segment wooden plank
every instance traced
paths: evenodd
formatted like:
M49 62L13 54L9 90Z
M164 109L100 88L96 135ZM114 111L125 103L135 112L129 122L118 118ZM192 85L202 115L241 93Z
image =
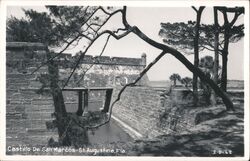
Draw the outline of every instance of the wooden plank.
M73 88L65 88L61 90L66 91L80 91L95 90L109 90L114 88L110 87L91 87L87 88L81 87L77 87Z
M62 91L87 91L89 89L85 88L66 88L62 89Z
M82 116L83 112L82 105L82 91L78 91L78 109L76 113L78 116Z
M84 112L87 112L88 110L88 90L84 92Z
M112 96L113 89L109 89L107 90L106 91L106 95L104 109L101 111L105 112L108 112L109 110L109 108Z
M111 87L91 87L87 89L91 90L110 90L114 88Z

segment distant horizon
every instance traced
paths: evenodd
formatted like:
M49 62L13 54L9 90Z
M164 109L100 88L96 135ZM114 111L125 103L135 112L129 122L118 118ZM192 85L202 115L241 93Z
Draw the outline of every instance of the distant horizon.
M170 80L151 80L149 79L150 82L164 82L169 81L170 83ZM245 81L243 80L231 79L227 79L227 81ZM190 78L191 78L191 77L190 76Z
M155 88L159 89L157 88L169 89L172 83L170 80L153 81L150 81L150 79L147 85L150 87ZM227 89L229 90L233 90L231 89L235 90L236 89L241 90L245 88L245 85L244 80L228 80L227 85ZM180 81L178 81L178 85L177 85L179 89L181 87L182 88L184 87L184 83L183 85ZM192 90L192 85L190 84L188 88L191 90Z

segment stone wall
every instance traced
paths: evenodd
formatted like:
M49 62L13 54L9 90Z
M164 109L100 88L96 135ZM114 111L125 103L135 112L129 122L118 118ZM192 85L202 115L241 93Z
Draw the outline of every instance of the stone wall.
M183 97L184 96L183 91L173 90L170 95L163 93L167 91L157 89L150 87L129 87L122 93L120 101L113 107L113 114L116 119L120 120L123 124L132 128L131 136L137 139L141 137L153 138L160 135L183 131L193 125L194 125L194 121L192 117L185 108L190 102L184 100ZM113 102L116 98L119 90L117 87L113 95ZM178 104L183 107L181 111L175 106ZM134 133L138 133L141 135L134 135ZM178 103L174 101L179 99ZM183 100L182 106L180 100ZM184 103L185 105L183 109Z
M171 92L167 91L163 89L148 87L128 87L122 94L119 102L117 102L113 108L113 116L120 124L126 128L128 133L135 139L139 139L144 137L152 139L158 136L173 133L178 133L187 132L190 128L194 127L198 124L200 115L205 113L206 117L205 119L218 117L226 108L222 102L218 100L218 107L216 107L205 105L204 96L200 96L200 102L204 102L198 107L194 107L192 102L193 98L192 94L189 90L181 89L171 89ZM237 91L228 91L228 94L231 98L236 108L242 107L242 104L244 104L244 92L241 90ZM116 98L120 88L116 88L116 89L113 95L113 102ZM207 109L214 109L212 110L206 110Z
M16 145L46 145L50 136L57 140L57 131L53 130L53 131L47 129L46 122L49 122L53 120L52 114L54 111L53 100L47 89L42 94L38 94L38 90L44 85L41 82L41 77L49 73L47 66L43 66L40 70L31 75L32 72L43 62L47 60L46 55L46 48L43 44L37 43L13 42L8 42L6 48L6 120L6 139L7 146ZM141 70L145 67L145 55L138 59L134 58L104 57L94 57L86 55L84 59L81 63L75 74L70 81L67 87L76 87L107 86L118 86L121 84L130 82L136 79ZM59 70L60 80L63 82L69 75L73 64L77 58L67 54L63 54L55 60L59 66ZM98 110L98 107L103 104L104 98L104 91L98 92L90 92L89 99L89 110ZM76 92L63 92L66 106L68 112L75 112L77 107L78 101ZM76 83L86 70L87 70L85 77L79 84ZM144 81L139 83L140 85L145 84L148 78L144 76ZM97 107L96 109L91 109L91 107Z
M154 133L158 133L157 123L159 119L160 113L164 112L164 107L161 106L160 101L160 92L152 90L152 88L142 87L129 87L122 93L121 98L122 99L118 102L116 104L113 108L113 112L112 114L117 118L132 128L139 133L144 137L155 135ZM113 102L115 98L116 99L119 89L116 89L113 95Z
M51 96L48 94L43 95L37 94L37 90L43 85L38 81L39 74L47 74L47 67L42 67L39 72L34 73L36 74L30 75L30 74L40 63L46 59L45 47L43 44L35 43L7 43L6 60L7 60L6 65L6 133L7 141L6 139L7 146L20 145L25 145L33 143L38 144L46 144L49 138L52 137L57 138L57 131L48 131L46 127L46 121L51 121L53 118L50 116L53 112L53 102Z
M78 66L72 77L68 86L72 86L74 87L78 86L83 87L83 86L90 87L95 87L114 86L129 83L134 81L138 76L141 71L145 68L146 64L146 55L143 53L141 58L135 58L117 57L101 56L97 56L85 55L83 59ZM79 57L79 53L72 57L72 56L68 54L63 54L56 60L59 67L60 78L64 83L70 74L75 65L75 63ZM148 81L147 76L144 76L142 80L137 83L139 85L146 85Z

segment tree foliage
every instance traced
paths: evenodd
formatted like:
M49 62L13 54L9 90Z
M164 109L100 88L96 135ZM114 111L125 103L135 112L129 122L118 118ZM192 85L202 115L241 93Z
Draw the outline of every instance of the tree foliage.
M223 27L224 29L223 33L224 37L223 41L222 58L222 71L221 82L221 86L222 90L226 92L227 88L227 65L228 61L229 47L230 41L232 37L233 29L236 27L236 29L241 29L241 27L236 26L235 25L235 24L238 19L240 15L244 14L244 7L235 7L231 8L223 7L218 7L218 11L219 10L222 12L224 21ZM230 21L228 17L228 13L232 13L230 12L234 13L234 15L231 21ZM239 35L241 35L243 34L239 34L235 36L237 37L233 37L233 40L237 40ZM244 26L242 27L243 29L244 27Z
M218 49L217 47L218 54L222 55L222 82L222 89L226 92L227 76L227 56L229 53L228 49L229 43L236 43L244 37L244 24L239 24L235 25L240 15L244 13L244 7L234 7L230 8L224 7L215 7L224 14L224 18L223 16L224 23L223 25L213 24L201 24L199 34L199 51L207 50L214 51L216 42L218 45ZM194 48L195 28L195 21L187 21L187 23L182 22L174 23L161 23L161 28L158 34L163 38L163 42L174 47L179 49L185 52L190 54ZM228 18L227 13L234 13L233 19L229 22ZM218 39L217 41L215 32L218 32Z
M90 7L74 6L71 7L67 6L46 6L49 12L38 12L32 9L28 10L24 10L25 18L19 19L12 17L7 20L7 41L15 41L36 42L40 42L48 45L51 47L57 47L70 42L71 38L77 37L79 38L75 40L81 39L83 35L78 35L82 30L82 24L88 17L94 8L88 9Z
M195 22L193 21L188 21L188 23L181 22L169 23L161 23L161 28L159 32L159 35L163 38L163 42L172 46L179 49L187 51L188 50L193 50L194 42L195 31L194 33Z
M199 67L206 75L208 77L212 79L214 74L213 71L214 61L212 56L205 56L201 58L199 63ZM212 91L208 84L203 82L199 82L200 86L200 87L202 91L203 96L205 96L206 104L209 105L210 105L211 101Z
M195 21L190 20L186 23L182 22L168 23L161 23L161 28L159 32L159 35L163 38L163 42L174 47L179 49L187 53L187 54L191 54L193 53L194 43L194 38L195 34L194 30L195 26ZM199 45L199 50L202 51L206 49L206 50L213 51L214 45L214 38L215 40L214 32L216 28L213 24L201 24L200 28ZM229 41L232 43L236 43L244 37L244 24L239 24L241 25L233 26L231 29L229 33L230 37ZM220 54L223 48L224 36L224 32L225 28L223 26L219 27L219 35L220 39L219 43L220 49L219 48Z
M184 84L185 87L189 87L192 83L192 78L188 77L185 77L181 79L181 83Z
M175 87L176 86L176 82L181 80L181 76L179 75L180 74L174 73L168 78L175 83L174 84L173 86Z
M7 20L7 41L16 41L35 42L40 42L45 43L43 42L49 41L49 43L53 44L52 31L53 26L49 17L46 13L37 13L36 11L30 10L29 11L25 11L25 16L26 14L27 19L21 18L23 19L18 19L14 17L11 17L11 18Z

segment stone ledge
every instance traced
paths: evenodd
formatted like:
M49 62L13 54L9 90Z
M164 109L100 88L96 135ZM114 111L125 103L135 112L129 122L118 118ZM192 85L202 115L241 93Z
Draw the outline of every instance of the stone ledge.
M7 42L6 44L6 48L9 49L18 49L16 48L20 49L24 49L26 48L33 49L46 50L46 46L44 44L40 43L23 42L22 42Z

